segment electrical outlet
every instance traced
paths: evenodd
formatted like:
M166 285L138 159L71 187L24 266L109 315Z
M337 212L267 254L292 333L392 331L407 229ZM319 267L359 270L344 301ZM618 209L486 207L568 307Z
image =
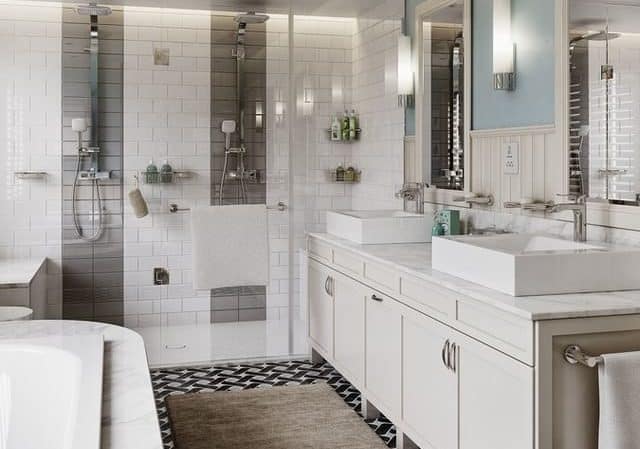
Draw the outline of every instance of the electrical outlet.
M503 145L503 150L502 154L503 158L503 171L505 175L515 175L519 173L519 144L514 142L510 142Z

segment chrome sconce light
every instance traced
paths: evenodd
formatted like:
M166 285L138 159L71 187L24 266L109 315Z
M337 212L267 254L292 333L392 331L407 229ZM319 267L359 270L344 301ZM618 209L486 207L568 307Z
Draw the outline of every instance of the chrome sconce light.
M515 46L512 39L511 14L511 0L493 0L493 82L495 90L514 91L516 86L515 67Z
M404 34L401 34L398 39L398 62L397 71L398 93L398 105L401 107L411 107L414 103L414 73L412 60L411 41L411 37Z

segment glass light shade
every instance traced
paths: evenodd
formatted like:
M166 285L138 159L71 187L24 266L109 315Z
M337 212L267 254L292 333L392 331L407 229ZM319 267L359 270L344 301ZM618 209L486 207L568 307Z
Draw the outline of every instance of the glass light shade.
M493 74L508 73L514 73L514 47L512 38L511 21L511 0L493 0Z
M398 95L412 95L414 92L414 77L412 61L411 44L411 38L408 36L400 35L398 41L398 71L397 75L398 87Z

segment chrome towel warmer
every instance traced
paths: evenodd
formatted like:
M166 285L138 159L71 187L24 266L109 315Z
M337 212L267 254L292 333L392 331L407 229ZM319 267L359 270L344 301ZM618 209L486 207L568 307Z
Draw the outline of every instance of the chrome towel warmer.
M591 368L593 368L605 362L603 356L593 356L586 353L583 350L579 345L570 345L565 348L563 353L565 361L573 365L579 364Z

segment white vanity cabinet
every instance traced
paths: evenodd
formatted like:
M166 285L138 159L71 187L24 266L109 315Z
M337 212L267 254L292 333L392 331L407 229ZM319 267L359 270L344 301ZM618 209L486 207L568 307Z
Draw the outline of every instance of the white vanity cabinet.
M453 370L455 357L451 345L456 337L450 328L420 313L407 310L404 315L402 338L403 342L402 351L402 414L405 425L405 430L419 447L433 449L456 449L458 442L457 424L458 420L458 377Z
M362 389L365 381L365 306L368 290L365 286L343 275L334 272L334 302L335 306L334 313L334 359L336 367L345 375L356 388Z
M366 350L365 354L367 399L374 404L376 408L392 420L400 416L401 408L401 366L402 356L401 352L402 336L402 311L399 303L389 297L370 289L370 293L366 303Z
M407 438L424 449L533 449L534 409L534 384L532 367L468 335L450 324L442 321L443 317L456 318L456 305L449 306L452 295L440 297L433 307L425 310L444 311L428 315L418 302L403 302L402 287L397 290L399 299L394 298L395 279L408 278L390 272L388 276L370 284L365 274L372 261L359 261L357 255L316 245L310 246L308 282L310 338L314 351L332 363L341 374L362 392L364 400L392 420ZM428 301L441 290L423 291ZM379 287L388 278L386 294ZM315 248L322 248L322 257L316 257Z
M309 336L312 342L324 357L333 358L333 354L334 322L333 318L334 310L334 302L332 290L332 270L321 264L311 260L308 265L308 290L309 312Z

